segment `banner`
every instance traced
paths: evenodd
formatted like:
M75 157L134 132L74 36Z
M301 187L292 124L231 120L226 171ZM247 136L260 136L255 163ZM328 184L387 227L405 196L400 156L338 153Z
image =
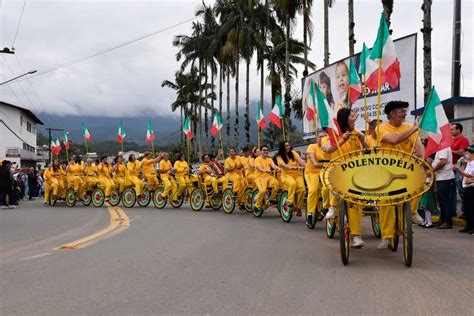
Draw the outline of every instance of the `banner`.
M331 106L336 111L343 107L348 107L349 75L349 57L332 64L313 73L302 79L303 89L303 109L304 113L303 122L303 139L315 138L314 132L313 123L305 118L307 109L310 103L310 86L311 82L317 84L325 96ZM401 100L406 101L410 104L406 118L407 122L414 122L414 117L409 113L416 108L416 46L417 36L416 33L393 41L400 64L401 78L398 86L391 89L387 83L382 82L381 91L381 111L380 120L387 121L384 111L385 104L393 100ZM376 119L377 107L377 90L371 90L366 87L367 107L367 112L370 120ZM351 105L353 110L360 113L355 128L362 131L365 130L364 115L364 96L362 92L357 101ZM358 72L360 72L360 53L351 57L354 64ZM360 79L363 85L363 77L359 74Z

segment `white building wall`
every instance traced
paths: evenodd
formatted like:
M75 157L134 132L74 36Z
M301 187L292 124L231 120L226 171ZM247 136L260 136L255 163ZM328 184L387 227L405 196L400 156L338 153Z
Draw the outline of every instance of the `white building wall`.
M473 117L474 115L474 106L471 104L459 104L454 106L454 118L462 118ZM463 134L470 139L474 134L474 125L472 120L467 120L460 122L463 126Z

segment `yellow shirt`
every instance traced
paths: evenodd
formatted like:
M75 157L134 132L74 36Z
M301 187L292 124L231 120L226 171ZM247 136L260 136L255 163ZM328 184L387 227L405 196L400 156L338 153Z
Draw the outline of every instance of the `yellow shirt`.
M46 183L50 183L51 177L51 173L50 168L49 168L45 170L43 174L43 178Z
M340 147L341 151L340 152L338 148L337 150L333 152L334 157L340 156L342 151L342 154L346 154L350 152L356 150L361 149L363 148L362 144L358 138L358 136L360 132L357 130L353 130L350 135L348 140L341 146ZM344 138L341 136L337 136L336 134L337 141L339 141ZM329 141L329 137L322 139L326 142Z
M67 175L70 176L80 176L82 175L81 170L81 165L75 163L73 164L68 166L68 170Z
M97 169L95 165L86 166L88 165L86 165L84 169L85 174L88 176L94 176L96 172L97 174Z
M256 158L255 159L254 163L255 169L255 173L257 177L262 177L268 175L267 173L262 172L256 168L259 167L267 171L270 170L271 170L272 160L271 158L265 158L261 156Z
M241 156L239 157L244 169L244 175L247 175L253 172L253 170L251 170L250 163L251 157L249 157Z
M167 177L171 175L171 171L169 170L165 172L162 171L164 170L173 168L170 160L161 160L159 164L161 172L161 175Z
M281 166L284 162L281 156L277 156L277 161L278 165L282 168L281 175L283 176L287 176L287 175L291 176L295 176L299 175L300 171L298 170L288 170ZM297 167L299 166L298 161L300 157L296 151L292 150L294 160L288 159L288 163L285 164L289 166L290 167Z
M140 167L140 162L137 160L134 161L136 162L130 162L130 160L127 164L127 171L129 172L129 176L137 176L139 175Z
M243 166L241 159L241 157L237 156L233 159L230 157L225 160L224 167L227 171L227 169L238 168L240 167L240 169L235 169L231 171L228 171L228 173L233 174L240 176L242 176L242 171L241 169Z
M376 146L376 142L377 142L375 138L371 135L367 135L366 141L367 141L369 148L374 148Z
M149 159L145 158L142 161L141 166L142 164L142 171L144 175L155 175L156 173L155 166L155 162L154 164L153 159Z
M315 159L318 163L322 163L329 162L331 158L331 155L327 153L316 143L317 144L312 144L308 146L307 151L307 153L313 153ZM321 169L322 168L316 167L313 164L308 154L307 160L305 167L305 172L308 173L319 173Z
M189 172L189 167L187 162L186 161L178 160L174 163L174 167L176 170L176 177L181 177L187 175Z
M416 140L416 133L412 134L409 138L399 144L393 145L383 141L383 136L390 134L401 134L406 132L414 126L412 124L402 123L398 128L388 123L382 123L379 127L379 132L381 141L380 142L380 148L391 148L400 150L405 152L410 153L414 143Z
M204 163L199 167L199 171L204 179L206 179L211 176L208 172L209 165ZM202 173L203 172L205 173Z
M121 164L120 164L117 169L116 167L114 168L115 172L114 177L119 177L121 178L126 176L126 169L125 165Z
M104 164L101 163L97 168L98 174L101 177L105 177L110 178L111 176L111 166Z

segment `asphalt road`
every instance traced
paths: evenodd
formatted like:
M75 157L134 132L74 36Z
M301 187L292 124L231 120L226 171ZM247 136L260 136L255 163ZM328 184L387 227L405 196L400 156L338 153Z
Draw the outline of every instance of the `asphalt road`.
M288 224L283 223L275 210L265 213L261 219L237 210L229 216L220 211L204 210L195 213L187 207L180 209L122 208L130 218L130 228L98 240L84 248L73 250L53 250L62 244L95 232L109 224L108 208L78 207L74 208L42 206L39 201L25 202L16 210L0 210L0 315L48 314L53 315L76 314L113 315L134 314L374 314L445 314L472 315L474 308L474 236L458 233L456 229L445 231L415 228L415 246L413 267L404 267L402 253L376 250L377 239L372 237L368 218L364 219L364 238L367 245L361 250L352 250L349 266L343 266L340 259L338 240L328 240L320 222L314 231L306 229L302 217Z

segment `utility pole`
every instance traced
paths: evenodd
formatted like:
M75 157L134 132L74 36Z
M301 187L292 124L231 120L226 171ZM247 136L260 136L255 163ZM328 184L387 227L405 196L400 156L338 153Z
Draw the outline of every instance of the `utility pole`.
M461 25L461 0L455 0L454 4L453 35L452 60L452 67L451 90L451 97L455 97L460 95L460 78L461 64L460 47Z
M64 129L52 128L46 128L46 130L48 130L49 147L49 161L51 164L52 160L51 143L51 131L64 131Z

